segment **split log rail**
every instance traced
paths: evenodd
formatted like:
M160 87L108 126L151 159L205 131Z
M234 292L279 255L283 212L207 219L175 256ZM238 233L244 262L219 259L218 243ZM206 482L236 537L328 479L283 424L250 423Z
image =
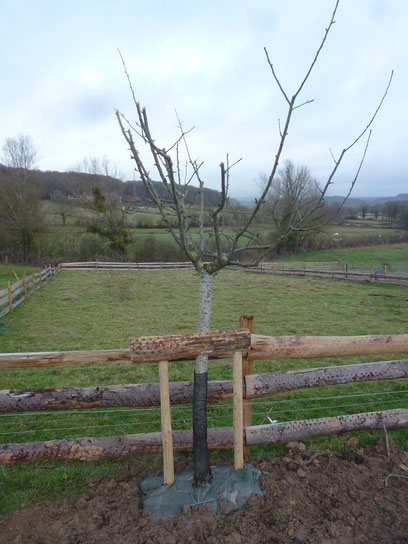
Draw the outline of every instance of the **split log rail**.
M32 269L32 273L28 276L24 271L23 278L12 284L8 280L8 287L4 289L0 289L0 318L3 317L14 310L19 305L28 299L28 297L40 289L53 278L55 277L60 267L55 267L48 265L47 267L38 269Z
M258 359L269 360L330 357L391 353L408 353L408 335L376 335L345 337L272 337L253 334L246 327L233 331L220 331L198 334L135 338L130 339L130 349L42 353L0 354L0 369L55 365L86 362L129 360L136 364L147 363L160 364L160 384L135 384L79 388L8 390L0 391L0 412L16 412L134 406L161 406L162 432L125 435L114 437L91 437L75 439L49 440L45 442L10 443L0 445L0 465L44 459L82 460L87 461L125 456L138 453L163 452L165 482L170 485L174 481L173 450L192 449L192 430L171 430L170 404L190 404L193 398L193 382L168 382L168 364L172 361L192 360L199 353L207 353L210 360L233 357L233 381L209 381L208 400L216 402L233 398L233 427L209 428L208 433L209 448L234 448L234 465L237 470L243 465L244 450L253 445L265 445L345 432L408 426L408 410L400 408L380 411L263 425L252 426L244 412L251 400L298 389L367 381L403 379L408 378L408 359L395 360L259 374L253 374L247 363ZM240 323L253 323L252 316L241 316Z

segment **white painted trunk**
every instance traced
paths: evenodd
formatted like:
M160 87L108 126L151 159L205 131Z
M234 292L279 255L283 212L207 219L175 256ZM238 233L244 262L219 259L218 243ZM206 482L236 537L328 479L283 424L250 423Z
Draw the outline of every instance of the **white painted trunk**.
M197 332L208 332L210 329L211 307L212 303L212 297L213 275L209 274L204 270L200 274L199 308L198 313ZM195 373L200 374L208 372L208 357L205 355L200 355L196 357Z

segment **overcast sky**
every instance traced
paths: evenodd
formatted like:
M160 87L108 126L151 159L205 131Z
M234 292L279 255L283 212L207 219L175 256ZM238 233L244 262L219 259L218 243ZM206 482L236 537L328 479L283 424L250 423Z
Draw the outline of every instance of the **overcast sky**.
M108 155L124 173L126 179L133 179L133 167L114 114L115 107L134 120L134 111L117 48L121 50L126 60L138 99L150 112L152 130L160 147L166 147L178 137L176 109L187 127L195 125L189 143L193 156L204 161L203 174L208 187L217 188L219 164L228 152L231 160L243 157L232 173L231 196L257 196L257 175L270 170L279 140L278 119L286 116L286 105L273 80L262 48L266 46L284 87L290 95L304 76L329 21L334 4L332 0L209 0L202 1L74 0L67 2L51 0L0 0L1 28L0 142L22 133L31 135L40 153L39 169L65 171L90 155ZM407 176L408 2L404 0L342 0L328 41L301 98L316 100L295 112L283 157L308 166L315 177L323 184L333 164L329 149L336 155L365 127L385 89L391 70L395 70L394 80L386 101L375 122L370 147L354 196L394 195L408 191ZM363 142L348 155L329 194L344 194L355 171L364 146Z

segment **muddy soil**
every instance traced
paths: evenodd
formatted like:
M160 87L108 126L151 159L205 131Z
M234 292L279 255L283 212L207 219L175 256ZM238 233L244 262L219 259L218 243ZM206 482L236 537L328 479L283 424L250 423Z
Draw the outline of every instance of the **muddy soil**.
M348 440L348 452L341 456L328 451L317 452L307 451L303 444L293 443L284 456L273 458L252 459L251 463L262 471L261 485L264 492L264 497L253 497L244 511L222 516L203 510L191 514L188 509L180 516L153 525L148 517L142 517L137 485L147 474L143 465L132 460L121 480L90 484L88 495L75 500L67 500L58 505L50 502L34 507L22 509L0 517L0 542L10 544L94 544L132 543L175 544L179 543L238 544L250 543L265 544L291 543L358 544L378 543L397 544L408 543L408 453L391 442L389 457L383 439L375 446L360 448L356 438ZM191 467L180 460L176 469L180 472Z

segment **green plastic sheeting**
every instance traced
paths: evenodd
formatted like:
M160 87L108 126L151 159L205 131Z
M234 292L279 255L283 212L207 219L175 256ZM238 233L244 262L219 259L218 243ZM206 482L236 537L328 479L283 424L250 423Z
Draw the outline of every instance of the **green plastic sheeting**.
M163 477L159 476L150 477L143 481L139 487L142 497L144 514L152 513L152 522L157 523L164 517L173 517L182 512L184 506L190 506L192 511L200 507L205 507L217 513L227 514L233 511L242 510L250 497L263 494L259 484L260 471L247 463L243 469L235 470L231 467L212 467L212 481L204 486L194 488L194 480L193 471L188 471L175 477L175 484L168 486L163 484Z

